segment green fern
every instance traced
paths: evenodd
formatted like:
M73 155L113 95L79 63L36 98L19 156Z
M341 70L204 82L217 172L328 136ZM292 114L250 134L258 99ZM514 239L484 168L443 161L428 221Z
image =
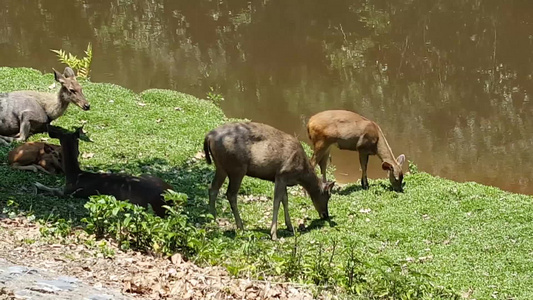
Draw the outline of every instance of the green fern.
M89 79L90 68L92 61L92 46L90 42L85 51L86 56L80 59L76 56L61 49L57 50L50 49L56 54L60 62L68 66L77 71L78 77L82 78Z

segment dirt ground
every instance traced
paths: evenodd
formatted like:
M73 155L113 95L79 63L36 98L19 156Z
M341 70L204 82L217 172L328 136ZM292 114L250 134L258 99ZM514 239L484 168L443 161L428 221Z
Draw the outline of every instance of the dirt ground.
M42 237L39 230L39 225L23 217L9 218L2 216L0 220L0 257L11 263L28 267L44 269L61 275L74 277L85 283L98 288L120 290L124 296L133 299L314 299L310 287L291 284L233 278L221 267L200 267L183 259L179 253L169 258L160 258L133 251L120 251L113 243L106 241L86 242L92 240L82 230L75 236L60 240ZM9 290L0 282L0 299L14 299ZM319 299L333 299L331 295L321 293ZM115 253L107 257L103 254L110 250ZM105 242L105 251L98 245Z

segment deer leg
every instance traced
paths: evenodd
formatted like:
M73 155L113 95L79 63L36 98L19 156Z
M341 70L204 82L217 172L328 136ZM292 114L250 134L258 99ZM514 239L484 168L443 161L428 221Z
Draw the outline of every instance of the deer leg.
M42 190L46 192L51 193L54 195L59 196L64 196L64 192L63 188L54 188L48 187L44 185L37 182L33 185L39 190Z
M52 174L47 170L42 167L43 166L37 165L29 165L25 166L17 165L12 165L12 168L20 170L27 170L35 172L41 171L48 174Z
M230 203L231 208L236 222L237 228L241 230L244 230L243 223L238 210L237 203L237 195L244 175L239 175L235 176L229 176L229 184L227 192L227 197Z
M215 175L209 188L209 211L213 216L215 220L216 218L216 206L215 208L216 199L218 195L220 188L224 182L227 176L227 174L223 171L217 167Z
M326 150L322 152L320 158L318 162L321 170L323 183L324 182L327 182L326 174L327 170L328 161L330 154L329 147L328 149L324 149Z
M31 124L29 119L29 115L26 113L22 113L22 115L20 121L20 128L18 136L19 137L15 139L18 141L26 141L30 134Z
M359 152L359 157L362 173L361 183L363 189L368 189L369 187L367 176L367 168L369 155L365 153Z
M313 145L313 152L310 162L313 168L315 168L317 163L319 162L323 153L323 151L328 147L323 147L325 146L323 141L316 141L318 142L312 141Z
M281 181L280 179L276 178L275 183L274 193L273 212L273 217L271 227L271 239L276 241L277 237L277 220L280 206L281 202L286 195L287 193L286 188L286 184ZM288 216L288 210L285 210L287 214ZM290 219L289 222L290 224Z
M282 201L284 211L285 223L288 231L293 232L293 228L289 214L288 201L288 196L286 188L284 190Z
M0 144L7 146L14 140L12 137L2 136L0 136Z

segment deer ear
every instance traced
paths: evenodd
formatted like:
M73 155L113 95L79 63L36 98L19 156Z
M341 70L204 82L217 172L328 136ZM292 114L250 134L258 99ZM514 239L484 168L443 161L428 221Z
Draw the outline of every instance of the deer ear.
M81 138L80 137L83 132L83 124L80 128L79 126L75 131L75 134L77 138Z
M54 69L53 68L54 73L54 77L56 81L62 84L65 83L65 77L60 73Z
M75 73L72 68L68 67L66 67L63 74L65 76L63 77L69 78L73 78L75 77Z
M383 162L382 165L382 169L386 171L392 170L393 168L393 167L390 163L386 162Z
M406 155L402 154L401 155L400 154L396 160L397 162L400 166L401 167L405 161L405 156Z

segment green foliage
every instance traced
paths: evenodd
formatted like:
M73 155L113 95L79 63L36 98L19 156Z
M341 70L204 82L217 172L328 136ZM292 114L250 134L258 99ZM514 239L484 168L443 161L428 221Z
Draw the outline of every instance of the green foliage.
M188 214L183 208L187 200L187 195L169 191L164 198L172 205L167 206L168 217L162 219L142 207L134 205L126 201L118 201L114 197L102 195L91 197L85 206L89 212L88 216L81 220L87 224L86 228L89 233L94 233L100 238L105 236L116 239L122 249L135 249L154 252L169 255L177 251L193 254L200 248L203 231L197 229L190 224Z
M63 50L62 49L56 50L51 49L52 52L56 53L59 61L77 71L77 76L81 78L88 79L90 78L90 69L92 61L92 56L93 56L91 43L89 43L86 50L84 51L86 56L82 58L78 58L74 55Z
M45 222L41 222L41 226L40 226L39 230L42 236L49 237L60 237L64 238L68 236L72 233L72 220L67 220L60 218L54 221Z
M221 94L217 93L213 87L210 87L210 92L209 90L206 94L206 98L215 104L215 105L220 106L221 102L224 101L224 97Z

